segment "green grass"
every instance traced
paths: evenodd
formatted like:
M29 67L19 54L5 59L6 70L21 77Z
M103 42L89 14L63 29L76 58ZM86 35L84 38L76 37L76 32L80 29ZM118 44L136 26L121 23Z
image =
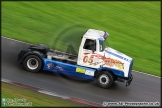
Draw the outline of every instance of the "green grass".
M66 50L70 42L74 42L73 46L75 50L80 43L80 37L85 31L85 30L90 28L102 30L106 30L110 35L106 43L111 47L120 51L133 58L134 58L134 64L133 69L136 70L159 76L161 76L160 71L160 2L132 2L134 1L128 2L80 2L81 1L75 2L34 2L20 1L18 2L2 2L2 35L8 37L32 43L38 44L40 43L48 45L51 48L55 48L59 50Z
M46 107L72 107L70 106L77 107L82 107L80 106L84 107L84 105L66 100L60 98L47 95L43 94L33 91L15 86L5 83L0 83L2 84L1 88L2 87L1 97L4 98L8 99L6 98L15 99L13 98L21 99L25 98L26 100L26 102L30 102L32 103L32 107L39 107L37 106Z

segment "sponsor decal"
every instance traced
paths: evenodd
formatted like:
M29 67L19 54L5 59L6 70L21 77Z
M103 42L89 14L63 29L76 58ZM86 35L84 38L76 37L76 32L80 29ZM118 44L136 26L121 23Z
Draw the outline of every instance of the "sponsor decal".
M64 69L60 66L59 66L54 67L58 70L62 70Z
M76 68L76 72L82 73L86 75L93 76L94 76L94 71L93 70L89 70L82 68Z
M51 63L50 63L49 64L48 62L47 67L49 70L52 65Z
M120 61L115 59L107 58L105 60L104 58L105 65L107 65L109 67L114 67L114 66L120 70L123 70L124 68L124 63L123 63Z
M88 64L90 65L94 65L95 66L99 64L104 63L103 61L99 62L96 62Z
M76 72L83 73L87 72L86 71L86 69L82 68L76 68Z
M119 70L123 70L124 68L124 63L118 60L110 58L106 58L106 57L99 54L93 54L89 57L88 58L87 53L83 58L83 62L85 63L89 63L89 65L94 65L95 66L99 64L104 64L108 66L109 67L115 67L119 69ZM97 62L99 61L95 62L94 62L93 58L95 57L103 61Z
M87 75L94 76L94 71L90 70L86 70L85 74Z

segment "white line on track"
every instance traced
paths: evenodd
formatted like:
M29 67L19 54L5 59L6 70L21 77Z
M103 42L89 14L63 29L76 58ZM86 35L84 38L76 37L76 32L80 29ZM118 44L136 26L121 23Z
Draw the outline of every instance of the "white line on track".
M55 93L43 90L39 90L38 92L42 93L53 96L59 97L64 99L68 99L70 97L66 96L65 96Z
M11 81L7 79L1 78L2 83L3 82L7 82L5 83L11 82Z
M1 37L11 40L16 41L21 43L30 44L28 45L33 45L33 44L21 41L14 39L3 36L1 36ZM161 77L149 74L142 72L134 70L131 70L135 72L136 72L147 75L159 78L161 78Z
M136 72L147 75L159 78L161 78L161 77L149 74L142 72L134 70L131 70L135 72Z
M14 39L3 36L1 36L1 37L11 40L18 42L27 44L32 45L33 45L33 44L21 41Z

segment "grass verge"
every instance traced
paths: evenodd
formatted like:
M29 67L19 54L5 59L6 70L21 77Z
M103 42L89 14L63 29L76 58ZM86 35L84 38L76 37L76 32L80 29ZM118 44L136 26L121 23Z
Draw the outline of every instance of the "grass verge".
M26 99L26 103L30 102L32 103L32 107L40 107L38 106L45 107L84 107L84 105L66 100L60 98L47 95L43 94L30 90L18 87L19 86L15 86L5 83L1 82L1 88L2 92L1 93L1 97L6 99L7 100L16 98L17 99L24 99L22 98ZM25 106L28 107L30 106Z

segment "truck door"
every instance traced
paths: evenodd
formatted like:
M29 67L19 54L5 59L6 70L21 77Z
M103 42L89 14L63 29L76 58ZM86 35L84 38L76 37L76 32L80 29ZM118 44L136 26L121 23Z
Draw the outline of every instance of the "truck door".
M79 57L80 55L79 59L80 57L79 63L78 61L79 65L80 65L88 67L97 68L98 66L93 64L94 62L94 56L92 55L96 55L95 54L97 50L96 51L97 47L97 43L96 40L89 39L85 39L85 42L83 46L81 46L83 47L79 49L83 51L80 51Z

